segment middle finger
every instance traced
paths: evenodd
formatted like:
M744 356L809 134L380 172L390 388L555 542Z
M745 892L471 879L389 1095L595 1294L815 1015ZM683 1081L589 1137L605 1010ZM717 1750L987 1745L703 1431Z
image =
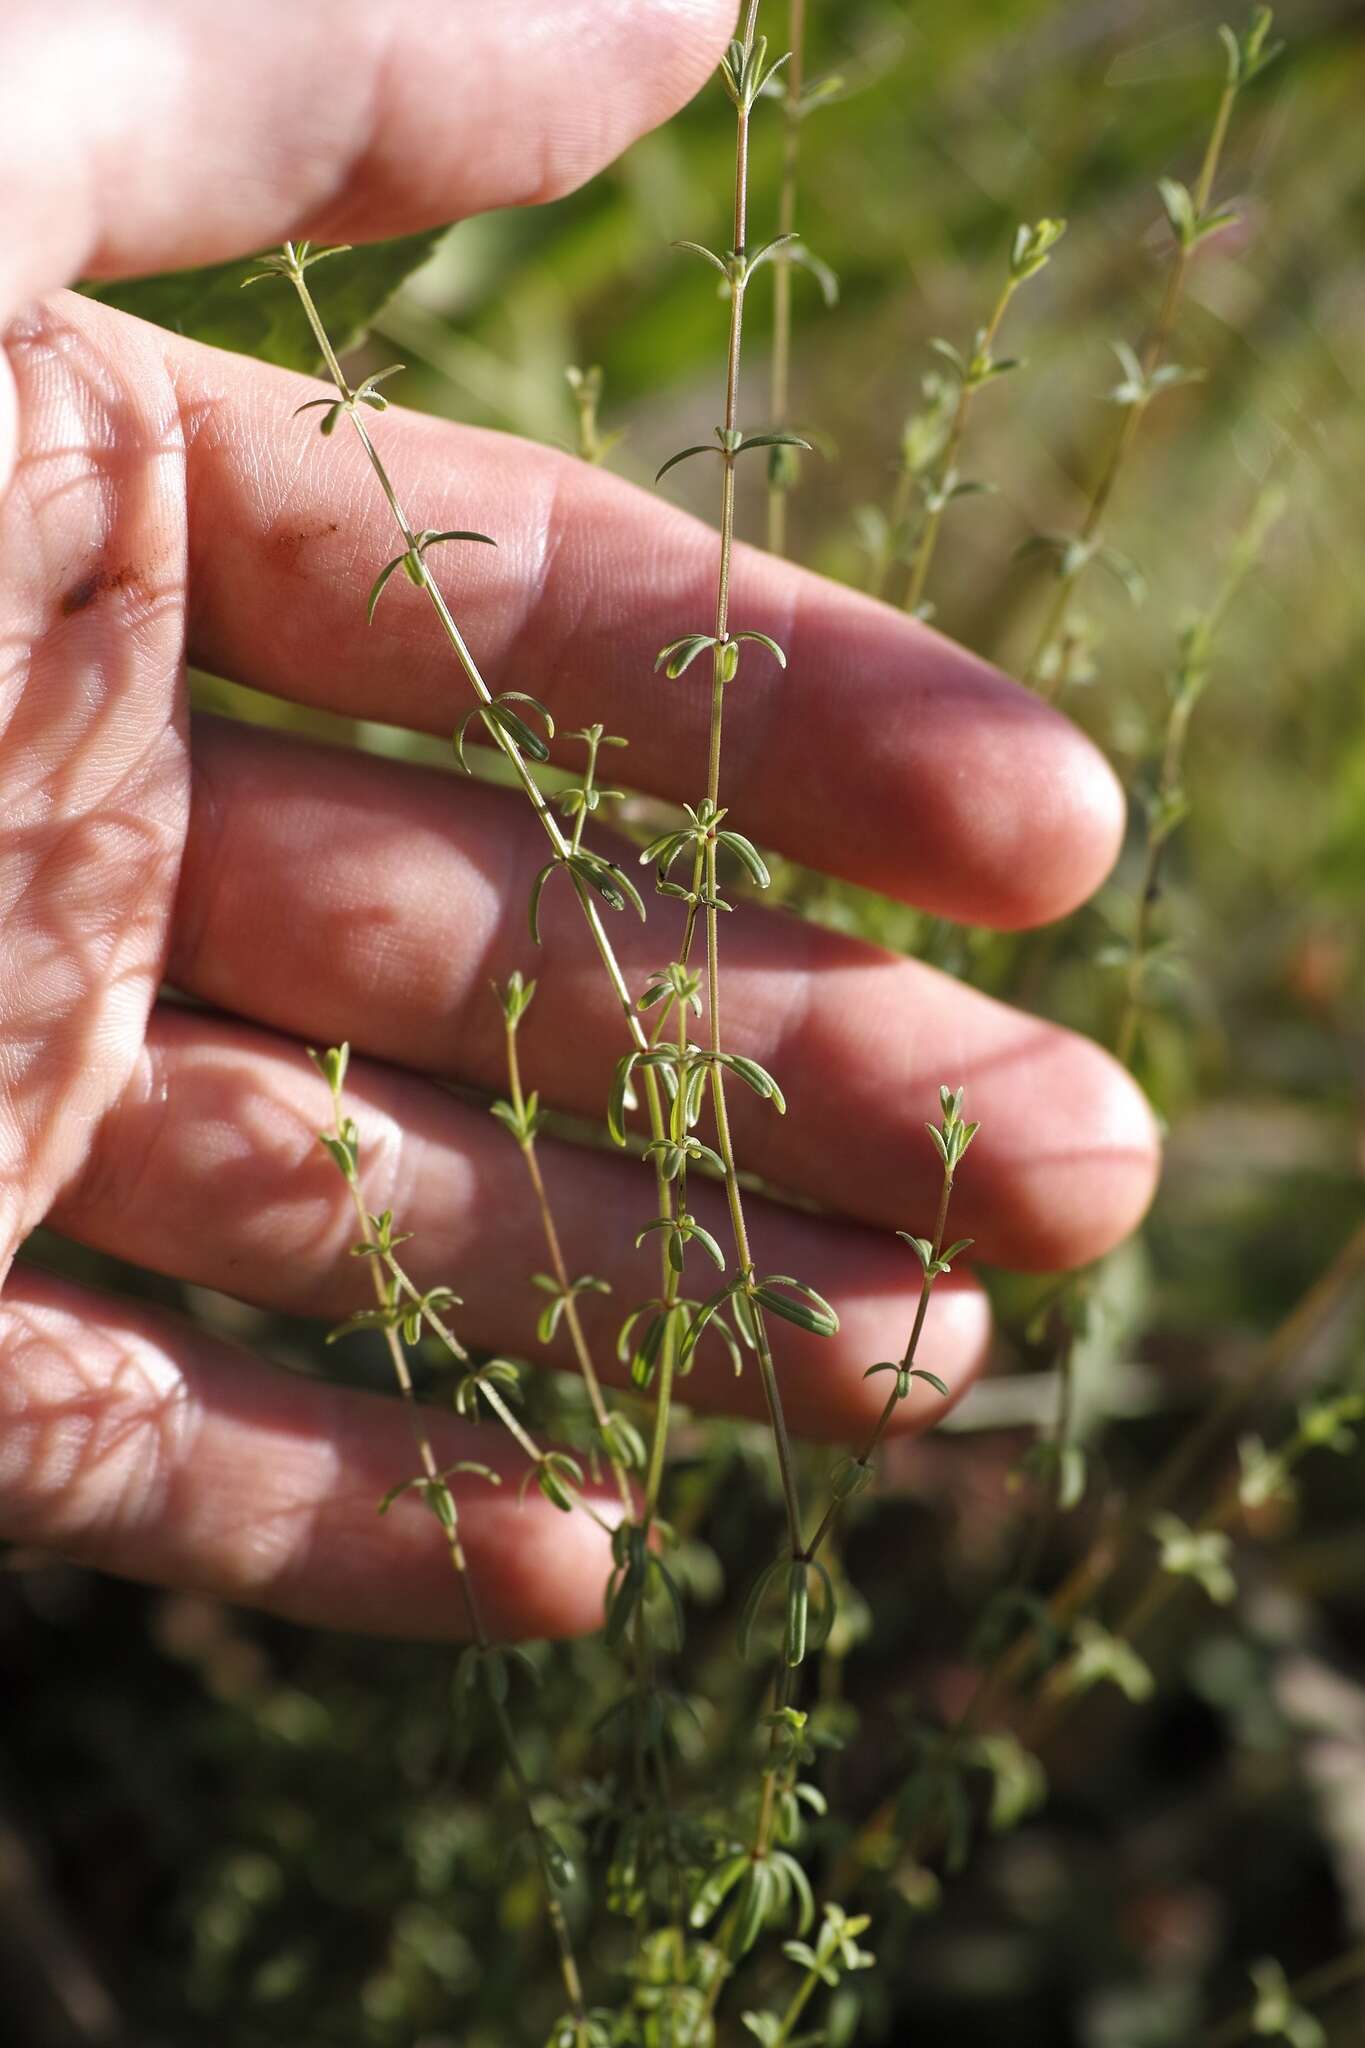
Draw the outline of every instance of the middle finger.
M168 971L176 986L221 1008L317 1043L344 1039L383 1059L497 1092L503 1086L503 1022L487 986L518 967L544 980L523 1032L528 1083L563 1110L599 1117L625 1033L568 887L554 877L543 902L541 953L530 944L524 904L546 845L520 797L445 776L207 719L194 734L195 790ZM977 1238L977 1256L1005 1265L1052 1268L1080 1264L1105 1252L1139 1220L1155 1182L1156 1138L1144 1099L1119 1066L1087 1040L1001 1005L921 965L776 913L741 904L725 926L725 1042L774 1070L790 1105L786 1118L739 1086L732 1093L740 1161L779 1189L868 1224L923 1230L937 1198L937 1162L922 1129L942 1082L962 1086L982 1129L954 1200L954 1229ZM609 921L630 986L672 957L679 925L655 902L646 928L628 912Z

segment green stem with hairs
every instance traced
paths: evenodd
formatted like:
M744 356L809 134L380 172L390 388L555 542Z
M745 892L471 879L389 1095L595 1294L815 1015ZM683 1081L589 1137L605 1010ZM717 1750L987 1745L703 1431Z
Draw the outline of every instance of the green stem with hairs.
M293 243L285 243L283 273L294 288L339 397L394 518L417 579L433 607L446 638L479 703L489 706L494 697L417 544L417 536L368 430L306 281L306 267ZM647 1051L649 1042L596 901L581 878L571 873L574 891L634 1049ZM496 725L491 735L509 763L558 861L574 852L574 838L564 834L514 738ZM671 1418L671 1401L675 1367L675 1341L671 1329L661 1349L655 1392L654 1442L650 1464L662 1470ZM658 1081L652 1070L645 1070L645 1095L652 1136L661 1138L667 1126ZM661 1170L656 1172L656 1188L661 1214L671 1213L671 1190ZM673 1277L665 1256L660 1259L666 1297Z
M575 1297L558 1230L539 1161L534 1131L518 1142L535 1200L553 1276L562 1291L564 1320L598 1431L605 1436L609 1414ZM510 1097L518 1118L524 1122L525 1106L516 1024L509 1019L504 1032ZM627 1468L608 1451L608 1457L622 1506L628 1516L635 1511Z
M789 51L783 106L783 151L778 213L778 234L790 237L795 231L802 109L806 0L788 0L787 39ZM774 322L770 379L770 416L773 429L782 430L789 425L793 292L792 265L785 245L774 252ZM770 553L785 555L787 548L787 513L790 483L770 473L767 495L767 543Z
M1125 406L1108 456L1095 485L1077 537L1085 550L1096 540L1151 400L1147 395ZM1023 679L1053 703L1061 691L1060 674L1044 685L1043 670L1048 651L1063 638L1075 594L1090 557L1083 553L1075 568L1062 573ZM1163 361L1173 330L1193 251L1177 237L1158 314L1139 357L1145 384ZM1226 142L1231 116L1241 86L1238 80L1230 77L1224 84L1192 198L1196 220L1206 213Z
M547 1916L555 1944L561 1977L580 2048L588 2048L586 2000L575 1948L547 1855L534 1797L507 1708L490 1686L486 1688L506 1765L517 1789L535 1845ZM458 1507L440 1468L422 1414L399 1331L390 1324L385 1335L399 1393L410 1422L430 1501L440 1500L444 1510L439 1515L472 1641L481 1652L488 1653L493 1646L483 1621L460 1535ZM357 1218L362 1243L370 1248L369 1265L378 1308L393 1308L400 1282L392 1261L382 1259L354 1166L341 1168ZM332 1085L333 1137L344 1146L340 1086ZM443 1338L459 1357L466 1355L451 1334L443 1330ZM391 1286L385 1284L384 1269L388 1269Z
M926 515L913 553L903 607L913 615L922 603L937 544L945 508L941 498ZM955 466L977 385L965 376L959 381L958 393L945 445L936 469L940 488ZM1012 274L1007 277L986 326L978 340L975 353L988 358L1019 280ZM901 479L907 485L899 515L903 520L909 509L909 471Z

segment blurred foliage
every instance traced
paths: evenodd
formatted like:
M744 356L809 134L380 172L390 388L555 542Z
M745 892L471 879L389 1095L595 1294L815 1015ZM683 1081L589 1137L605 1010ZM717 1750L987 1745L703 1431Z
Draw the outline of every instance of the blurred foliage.
M184 335L308 374L321 367L318 347L299 304L283 292L245 294L243 288L258 269L257 261L247 259L171 273L84 285L85 292L105 304ZM363 337L398 286L430 257L443 236L438 230L342 251L328 258L327 270L313 276L314 294L329 332L344 350Z
M1247 95L1220 184L1245 221L1199 253L1178 327L1178 354L1208 375L1153 409L1108 527L1149 579L1147 604L1090 585L1097 676L1068 700L1136 792L1151 782L1179 625L1210 587L1276 446L1288 441L1290 508L1230 623L1189 746L1190 815L1169 852L1161 917L1179 942L1145 1038L1143 1077L1171 1127L1168 1174L1142 1243L1111 1264L1078 1365L1077 1418L1092 1441L1088 1501L1050 1534L1040 1582L1054 1583L1111 1495L1139 1483L1322 1270L1361 1218L1365 861L1365 512L1359 335L1365 310L1365 23L1346 0L1301 0L1281 13L1289 56ZM319 1636L10 1553L0 1574L0 1863L20 1869L41 1924L80 1951L53 1998L42 1942L0 1944L15 2048L66 2044L512 2048L541 2041L556 2001L533 1880L508 1852L518 1815L485 1732L453 1711L449 1653ZM888 501L901 419L918 405L932 335L967 341L984 316L1015 221L1065 215L1069 236L1009 328L1027 370L977 406L963 460L997 489L949 511L935 571L940 626L1009 668L1023 664L1047 586L1012 555L1027 532L1073 522L1109 432L1114 339L1140 340L1161 285L1158 175L1192 176L1217 81L1216 8L1201 0L815 0L811 64L846 81L804 131L801 231L842 282L837 311L797 276L796 419L819 445L793 503L793 551L833 575L862 580L856 508ZM901 1860L867 1880L882 1968L867 1982L866 2038L1098 2048L1174 2048L1249 1998L1249 1965L1273 1953L1293 1978L1365 1935L1365 1553L1359 1453L1306 1466L1296 1503L1258 1515L1234 1607L1176 1606L1144 1647L1160 1690L1146 1709L1099 1689L1045 1755L1052 1801L1011 1835L981 1836L967 1872L946 1882ZM464 223L379 314L373 364L403 354L409 404L567 445L575 430L566 364L602 364L614 464L644 483L663 451L711 432L718 324L706 283L668 240L723 237L728 165L724 105L708 95L587 190L549 209ZM989 1597L1014 1571L1027 1500L1004 1482L1051 1408L1047 1344L1028 1332L1040 1285L997 1275L1001 1373L937 1439L898 1452L845 1560L867 1610L827 1672L825 1714L861 1731L828 1770L848 1811L868 1813L914 1771L916 1709L960 1707L970 1680L962 1648ZM1142 856L1138 832L1101 900L1062 928L1005 938L949 931L906 908L786 868L787 900L1111 1041L1121 992L1096 956L1129 914ZM688 1437L677 1510L697 1612L688 1654L712 1782L736 1768L753 1705L731 1659L733 1601L774 1509L760 1443L738 1427ZM590 1643L539 1655L547 1692L521 1722L531 1767L591 1832L596 1748L574 1701L608 1687L605 1653ZM1329 1321L1254 1420L1271 1441L1309 1380L1359 1372L1359 1315ZM185 1305L308 1371L322 1369L311 1333L198 1293ZM201 677L202 703L405 753L420 747L382 728L342 727ZM160 314L224 341L261 345L186 287ZM757 134L755 218L774 212L778 133ZM574 1388L544 1382L537 1422L575 1434ZM1331 2043L1361 2040L1365 2009L1349 1991L1325 2014ZM620 1923L588 1931L596 1971L624 1959ZM827 1868L848 1846L832 1823L820 1851Z

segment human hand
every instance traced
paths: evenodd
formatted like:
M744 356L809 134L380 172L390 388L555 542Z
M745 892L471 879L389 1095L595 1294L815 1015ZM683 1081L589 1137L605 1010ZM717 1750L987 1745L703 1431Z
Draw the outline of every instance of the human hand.
M395 545L359 455L287 424L307 381L190 343L52 289L65 278L215 260L300 235L356 241L569 189L696 90L723 46L733 10L707 0L536 0L508 16L477 1L288 10L147 1L111 12L12 6L0 128L10 187L33 195L0 263L10 385L0 375L0 601L7 661L0 687L0 1273L37 1223L156 1271L332 1322L366 1299L345 1193L316 1143L327 1098L299 1043L352 1042L348 1097L365 1140L367 1200L400 1216L418 1284L453 1283L471 1343L537 1356L529 1273L545 1262L518 1157L490 1117L439 1084L501 1087L501 1025L487 985L521 965L542 983L522 1044L531 1081L562 1109L598 1115L621 1028L570 901L546 897L543 956L528 959L523 904L542 849L525 805L508 793L184 713L184 662L344 714L446 733L467 707L421 597L396 578L368 633L363 596ZM779 1071L791 1113L734 1102L740 1158L777 1188L824 1205L826 1216L755 1202L758 1259L831 1293L843 1320L832 1341L783 1330L779 1365L792 1426L820 1437L856 1436L882 1402L862 1368L903 1344L919 1273L889 1231L920 1228L936 1192L923 1126L941 1081L963 1084L982 1129L954 1202L954 1227L998 1263L1060 1268L1096 1257L1134 1225L1151 1193L1156 1145L1141 1095L1095 1047L879 950L747 905L726 922L727 1029L734 1045ZM0 1533L130 1575L209 1590L306 1621L380 1632L459 1633L439 1531L418 1505L374 1508L413 1457L398 1404L285 1375L149 1307L101 1295L19 1261L0 1300ZM747 551L736 561L736 612L783 642L790 668L735 695L726 777L744 831L800 858L817 805L829 869L957 919L1012 928L1063 915L1098 885L1118 848L1122 799L1103 761L1064 720L966 653L872 601ZM390 412L385 457L430 526L479 526L501 541L449 571L454 605L494 687L532 687L566 729L599 717L630 738L630 782L675 799L702 788L707 693L651 677L654 651L708 611L716 537L652 496L540 447ZM597 1625L607 1561L598 1531L506 1486L466 1518L467 1546L491 1624L504 1633L562 1633ZM650 1268L627 1248L653 1208L649 1177L629 1160L542 1143L571 1271L604 1273L615 1295L584 1304L605 1362L619 1315L652 1288ZM936 1293L923 1359L959 1393L982 1362L989 1322L980 1288L961 1273ZM439 1454L517 1469L512 1447L433 1415ZM669 952L655 916L613 931L633 987ZM688 1397L755 1413L758 1390L699 1362ZM163 978L208 1009L159 1001Z

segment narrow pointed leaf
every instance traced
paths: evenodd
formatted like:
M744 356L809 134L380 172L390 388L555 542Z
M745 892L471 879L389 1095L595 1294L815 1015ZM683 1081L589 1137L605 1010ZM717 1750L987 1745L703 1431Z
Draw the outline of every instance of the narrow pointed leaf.
M719 449L712 443L692 445L678 452L666 460L656 473L655 482L659 482L669 471L681 463L695 456L705 453L720 453Z

